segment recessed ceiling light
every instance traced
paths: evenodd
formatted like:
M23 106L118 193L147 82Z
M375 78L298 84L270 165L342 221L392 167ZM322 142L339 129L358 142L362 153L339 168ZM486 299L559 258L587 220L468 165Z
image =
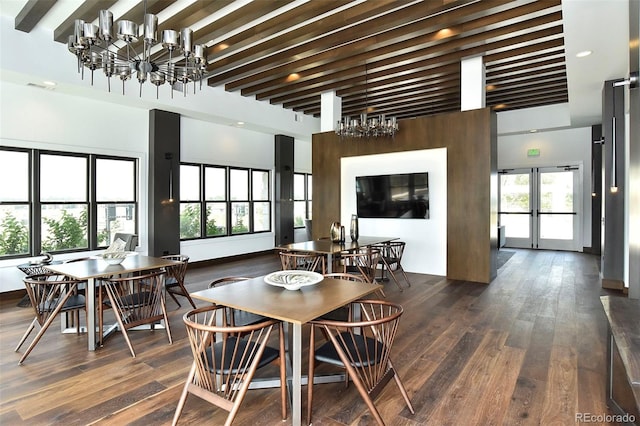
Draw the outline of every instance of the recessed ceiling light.
M508 106L505 104L498 104L493 107L495 109L502 109Z
M242 121L238 121L237 124L238 126L242 126L246 123Z
M528 132L531 133L537 133L538 130L536 129L532 129Z
M47 86L51 86L52 87L58 85L55 82L51 81L43 81L42 83Z
M588 56L592 54L592 51L588 50L586 50L584 51L578 52L576 55L576 57L581 58Z
M453 34L452 30L448 28L446 28L439 30L436 34L436 39L440 39L452 36Z
M286 81L289 82L295 81L299 79L300 79L300 75L297 73L292 73L287 76Z

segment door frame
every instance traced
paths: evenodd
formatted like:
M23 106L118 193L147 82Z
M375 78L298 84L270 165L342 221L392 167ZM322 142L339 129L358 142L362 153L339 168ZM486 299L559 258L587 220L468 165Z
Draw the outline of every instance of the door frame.
M516 174L529 173L530 209L529 215L529 238L505 238L505 247L543 249L574 251L582 252L584 214L583 201L584 185L584 168L581 160L569 164L546 166L530 166L498 169L498 222L501 226L500 218L502 214L508 213L500 210L501 192L500 175L505 174ZM540 247L539 228L539 200L540 170L549 171L556 169L560 170L569 168L576 169L577 175L574 181L574 209L576 213L574 223L574 239L568 244L549 245L547 240Z

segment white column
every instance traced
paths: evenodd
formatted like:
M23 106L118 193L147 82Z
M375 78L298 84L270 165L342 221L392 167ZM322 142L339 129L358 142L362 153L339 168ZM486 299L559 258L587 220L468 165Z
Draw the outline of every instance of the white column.
M485 99L486 88L485 87L485 68L482 56L477 56L462 59L461 64L461 111L484 108L486 104Z
M336 124L341 118L341 98L337 96L335 91L328 92L321 93L321 113L320 117L321 121L321 132L331 131L335 130Z

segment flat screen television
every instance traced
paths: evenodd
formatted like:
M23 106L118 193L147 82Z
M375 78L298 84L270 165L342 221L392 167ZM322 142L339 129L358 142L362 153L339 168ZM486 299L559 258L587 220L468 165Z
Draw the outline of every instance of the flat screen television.
M356 176L357 215L361 218L390 218L429 219L429 199L428 172L418 173L397 174L370 176Z

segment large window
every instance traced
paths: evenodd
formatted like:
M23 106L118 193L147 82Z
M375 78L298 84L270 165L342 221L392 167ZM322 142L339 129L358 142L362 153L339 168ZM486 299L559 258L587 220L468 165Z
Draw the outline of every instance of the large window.
M116 232L137 233L137 159L95 155L8 148L1 147L0 152L0 180L11 183L0 188L0 257L36 256L42 252L59 252L95 249L108 246Z
M264 232L271 231L271 208L269 171L263 170L199 164L182 164L180 171L180 217L181 239L191 239Z
M27 151L13 151L0 149L0 182L4 182L0 187L0 257L26 255L30 254L31 238L30 213L31 209L30 186L30 171L31 153Z
M299 228L304 227L304 219L311 219L312 187L312 174L294 173L294 227Z

